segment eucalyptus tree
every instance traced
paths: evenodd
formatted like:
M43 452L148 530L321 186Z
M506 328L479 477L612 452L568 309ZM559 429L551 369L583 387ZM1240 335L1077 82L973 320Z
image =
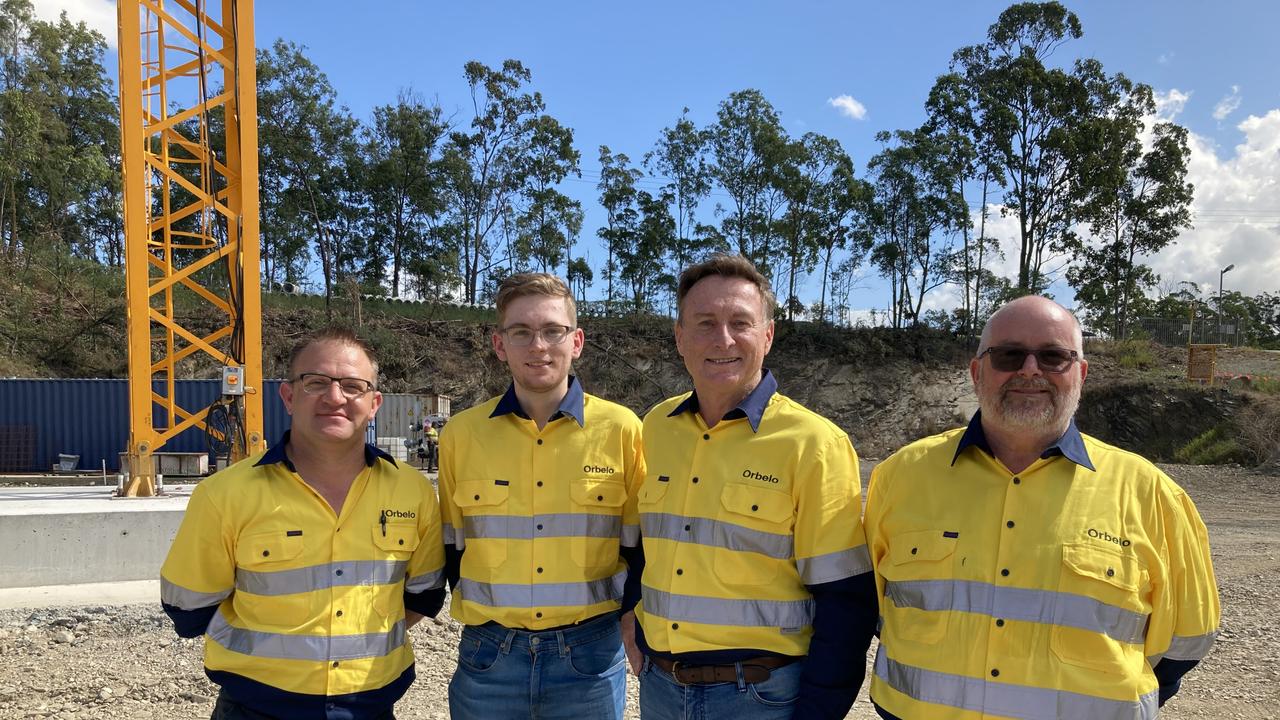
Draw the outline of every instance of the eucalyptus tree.
M968 219L966 206L955 190L953 166L949 163L945 143L926 129L913 131L880 132L876 137L885 147L868 162L868 169L873 192L870 208L870 230L874 238L872 261L889 282L891 290L891 323L900 329L909 319L913 327L919 324L925 295L949 280L947 268L951 252L950 237Z
M557 186L571 174L580 176L580 153L573 147L573 132L548 114L533 119L529 144L521 160L521 173L525 179L521 192L522 207L516 220L517 238L515 249L520 264L533 263L541 272L554 272L563 260L567 272L573 244L581 231L584 216L581 204L560 191Z
M777 263L776 219L787 203L778 176L778 170L788 151L789 142L776 111L759 90L749 89L732 93L718 108L716 122L707 129L708 145L712 156L711 174L729 196L734 206L725 211L721 232L735 245L738 252L752 261L767 277L773 277Z
M287 267L298 262L308 234L319 262L328 307L337 281L355 272L357 251L350 245L359 238L353 226L359 219L354 167L358 160L358 123L345 106L338 105L336 93L325 74L306 56L301 46L279 39L269 48L259 50L257 65L261 179L263 188L261 207L263 237L274 237L263 249L277 254L276 262Z
M400 296L403 276L412 259L428 257L427 248L436 219L442 215L444 203L444 178L440 155L449 128L438 105L430 105L411 92L401 92L395 103L374 108L372 123L364 131L362 154L364 169L363 184L368 200L369 258L375 261L370 266L371 279L383 280L389 264L391 296Z
M624 153L613 153L608 146L603 145L599 147L600 177L597 188L600 192L599 200L605 212L606 225L597 229L596 234L604 244L607 255L605 264L603 268L606 282L606 312L611 314L614 300L620 296L613 282L621 275L621 259L635 243L640 217L637 207L637 195L636 182L643 176L642 172L631 166L630 158Z
M1093 232L1076 263L1067 274L1089 319L1110 331L1113 337L1124 337L1136 306L1146 302L1145 292L1157 285L1157 275L1140 260L1173 244L1181 231L1192 226L1190 207L1195 189L1186 179L1190 155L1186 129L1168 122L1156 122L1147 133L1147 120L1154 115L1155 105L1150 88L1140 85L1133 88L1116 107L1088 122L1082 129L1083 159L1092 182L1079 188L1082 219Z
M665 181L663 191L674 200L675 241L670 256L670 268L676 275L713 244L705 233L699 231L696 211L701 202L707 198L711 190L712 176L707 157L708 134L699 130L688 116L689 110L686 106L673 126L663 129L654 148L643 156L645 168Z

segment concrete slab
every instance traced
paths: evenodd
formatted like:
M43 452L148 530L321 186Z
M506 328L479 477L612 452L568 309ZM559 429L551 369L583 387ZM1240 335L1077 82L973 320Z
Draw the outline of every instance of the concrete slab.
M162 563L183 516L193 486L167 486L167 496L157 498L113 499L114 488L94 487L48 487L0 488L0 567L0 588L26 588L61 585L157 579Z
M0 610L30 608L127 605L132 604L154 604L158 609L160 600L160 583L158 579L105 583L93 583L22 588L0 588Z

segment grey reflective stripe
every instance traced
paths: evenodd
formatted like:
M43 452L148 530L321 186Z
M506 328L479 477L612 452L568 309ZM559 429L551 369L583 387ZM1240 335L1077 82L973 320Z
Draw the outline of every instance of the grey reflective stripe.
M789 601L778 601L747 599L726 599L677 594L660 591L644 585L641 594L644 611L672 620L718 625L785 628L789 630L806 627L811 624L814 612L814 603L812 599Z
M449 523L442 523L442 536L443 542L446 546L452 544L456 549L461 550L465 548L465 539L462 532Z
M508 515L466 516L465 521L466 536L472 539L501 539L530 540L535 538L566 537L620 538L622 521L620 516L588 513L560 513L529 516Z
M406 578L405 591L409 593L419 593L424 591L443 587L445 581L443 568L432 572L417 576Z
M1198 636L1173 636L1168 649L1163 653L1163 657L1175 660L1196 661L1203 659L1209 652L1216 640L1219 631L1216 630L1207 634Z
M808 558L797 558L796 563L802 582L807 585L819 584L843 579L872 571L873 567L867 546L861 545L854 548Z
M621 533L621 546L626 547L636 547L640 544L641 530L639 525L623 525Z
M223 600L231 595L232 590L204 593L187 589L161 577L161 598L163 603L185 610L199 609L217 605Z
M778 534L749 529L732 523L697 517L688 517L664 513L642 513L641 520L643 536L647 538L658 538L738 551L754 552L779 560L790 559L793 555L793 536L789 534Z
M405 623L403 619L397 622L389 632L354 635L297 635L249 630L230 626L219 611L211 620L207 633L214 642L231 651L255 657L315 661L347 660L387 656L405 643Z
M626 574L625 570L612 576L585 582L569 583L519 584L504 584L479 582L468 578L461 578L454 591L463 600L490 607L540 608L545 607L580 607L613 600L619 600L622 596Z
M885 646L881 644L875 662L875 675L896 690L917 700L985 714L1019 718L1026 720L1058 720L1062 718L1087 718L1091 720L1152 720L1158 716L1158 690L1139 697L1133 701L1119 701L1060 690L1019 685L928 670L899 663L887 657Z
M1000 618L1070 627L1105 634L1118 641L1139 644L1144 641L1148 616L1110 605L1082 595L1050 591L996 586L983 582L951 580L887 582L884 595L900 608L906 607L930 611L950 611L969 612Z
M271 572L253 571L236 568L236 590L260 595L273 596L308 592L344 586L393 584L401 581L406 571L407 561L350 561L329 563L294 569Z

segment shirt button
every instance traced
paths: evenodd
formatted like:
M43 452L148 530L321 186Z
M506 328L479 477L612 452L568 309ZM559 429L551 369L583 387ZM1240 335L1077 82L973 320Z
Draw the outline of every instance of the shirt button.
M682 575L683 574L683 570L678 568L676 571L677 576L678 575Z
M1016 526L1015 525L1014 521L1010 520L1006 522L1006 527L1009 528L1013 528Z
M343 611L341 610L337 610L336 612L336 616L338 617L342 617L343 615Z
M343 570L341 569L337 569L334 573L338 576L342 576L343 574Z
M536 570L536 572L540 574L543 573L543 568L541 567L537 567Z
M996 619L995 623L997 627L1002 627L1005 625L1005 621L1002 619Z
M537 481L536 484L537 487L542 487L543 485L543 481Z
M1006 577L1009 576L1010 572L1008 569L1002 569L1001 571L1001 575Z
M1015 477L1014 479L1013 477L1013 482L1015 485L1020 484L1021 481L1020 478Z
M910 552L912 555L916 555L918 552L918 548L914 547L913 547Z
M338 668L340 663L338 662L340 661L335 661L332 663L332 667L334 668Z
M703 438L705 440L709 440L710 438L709 434L704 433Z
M758 505L752 505L751 509L753 512L758 511Z
M598 501L603 501L603 497L602 495L598 495L597 498Z
M481 495L478 494L474 495L474 500L480 500L480 496Z
M695 476L695 477L692 478L692 483L696 484L699 482L699 478Z
M991 672L991 676L994 677L999 677L1000 673L1001 672L997 669L992 669Z
M674 630L679 628L679 624L677 623L672 623L671 627Z
M543 617L543 613L541 612L536 612L535 615L535 617L540 619L541 618Z
M270 554L269 550L263 550L262 552L262 556L267 558Z
M684 529L687 533L687 531L691 531L691 526L690 524L686 524L684 527Z
M537 441L537 445L541 445L543 444L543 440L542 439L538 439Z
M538 524L536 527L536 529L540 531L543 530L543 526L542 524Z
M1108 568L1105 574L1109 577L1113 577L1115 574L1115 572L1113 568Z

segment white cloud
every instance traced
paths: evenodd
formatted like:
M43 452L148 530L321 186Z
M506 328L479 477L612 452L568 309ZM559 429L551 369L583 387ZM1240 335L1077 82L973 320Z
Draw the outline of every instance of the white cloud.
M1239 93L1239 86L1233 85L1231 89L1231 93L1220 100L1215 107L1212 114L1213 118L1217 120L1222 121L1236 110L1240 106L1242 99Z
M1172 51L1168 51L1170 52L1163 53L1158 56L1156 60L1158 64L1166 65L1172 62L1175 57L1175 53Z
M52 22L56 22L64 10L71 22L84 22L89 28L96 30L104 36L109 46L116 47L118 40L118 25L116 4L115 0L37 0L34 5L35 15L38 19Z
M1155 92L1156 118L1162 121L1173 121L1182 113L1193 92L1183 92L1175 88L1167 92Z
M1245 136L1230 157L1220 158L1212 140L1192 133L1188 139L1191 154L1187 179L1194 184L1193 219L1196 228L1182 233L1175 244L1146 261L1162 278L1162 285L1172 286L1180 281L1191 281L1216 294L1220 270L1234 263L1235 268L1224 277L1225 288L1249 295L1277 291L1280 273L1280 159L1280 107L1260 116L1250 116L1236 126Z
M850 95L846 94L833 98L829 98L827 101L829 105L835 108L842 114L854 120L861 120L865 118L867 111L864 105Z

